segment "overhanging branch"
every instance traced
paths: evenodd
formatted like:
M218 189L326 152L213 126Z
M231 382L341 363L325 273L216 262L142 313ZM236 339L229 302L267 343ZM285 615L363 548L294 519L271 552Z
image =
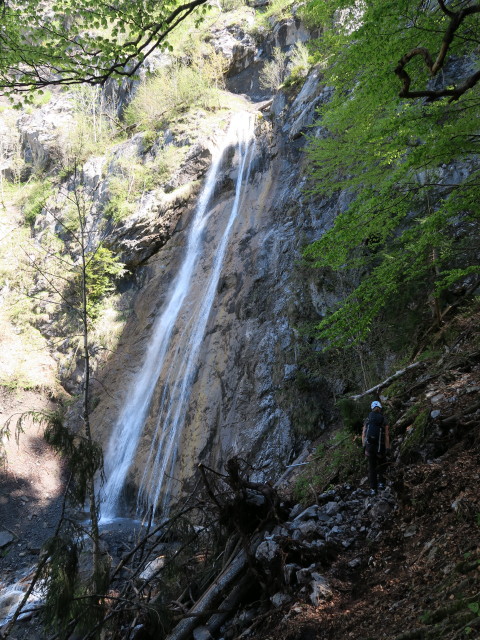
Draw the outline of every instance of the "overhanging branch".
M14 52L18 59L0 71L0 88L12 91L23 93L53 85L69 86L82 84L103 85L111 76L126 77L134 76L145 59L164 42L168 35L198 7L205 4L208 0L192 0L178 6L161 21L150 24L138 38L123 45L115 44L115 54L112 60L107 64L95 60L101 54L98 48L87 50L81 41L71 41L67 34L56 34L59 41L70 43L70 47L61 52L49 63L34 62L35 47L16 43L7 33L0 33L3 48ZM0 0L0 12L5 10L4 0ZM52 31L51 26L45 25L45 32ZM122 49L131 51L121 56ZM22 68L15 67L16 62L20 62ZM29 56L24 56L26 50ZM42 56L39 50L40 60Z
M444 97L450 97L450 102L458 99L467 91L477 84L480 79L480 70L472 74L460 86L453 88L445 88L438 90L410 90L411 78L405 68L412 59L418 56L422 58L431 76L434 77L443 66L448 52L457 31L465 19L469 16L480 13L480 5L476 4L456 12L447 8L444 0L437 0L441 11L450 18L449 23L445 32L440 49L435 61L427 48L419 46L412 49L400 59L394 72L402 82L402 87L398 97L411 99L425 97L430 100L434 100Z

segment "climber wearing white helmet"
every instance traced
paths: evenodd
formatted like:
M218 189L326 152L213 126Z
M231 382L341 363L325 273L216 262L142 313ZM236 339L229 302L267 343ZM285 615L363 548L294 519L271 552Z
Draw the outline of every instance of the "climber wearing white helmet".
M385 417L382 413L382 404L378 401L371 402L371 411L365 421L362 434L362 442L365 450L365 454L368 458L369 478L372 495L376 494L377 490L385 488L385 478L386 456L390 451L390 445L389 426Z

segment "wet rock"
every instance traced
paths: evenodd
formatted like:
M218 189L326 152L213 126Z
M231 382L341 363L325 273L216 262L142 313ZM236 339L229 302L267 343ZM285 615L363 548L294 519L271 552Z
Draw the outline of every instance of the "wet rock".
M298 138L302 133L312 122L314 118L316 109L319 104L328 100L332 94L332 89L321 85L321 75L319 69L313 69L308 76L306 81L300 92L296 98L289 112L288 122L284 125L283 130L291 140Z
M434 419L438 418L441 414L441 411L439 410L433 410L430 414L431 418Z

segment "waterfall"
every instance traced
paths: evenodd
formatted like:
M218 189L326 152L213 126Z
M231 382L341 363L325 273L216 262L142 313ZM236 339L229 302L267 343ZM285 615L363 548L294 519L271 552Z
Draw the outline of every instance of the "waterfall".
M251 161L254 155L252 146L254 117L247 113L234 114L223 145L216 153L197 204L189 232L186 251L183 261L166 297L166 301L155 322L141 369L133 380L122 410L112 431L105 455L105 484L103 490L102 518L109 519L117 515L121 493L130 467L134 459L151 407L156 385L161 384L160 405L156 414L155 427L147 460L139 491L138 506L151 506L156 512L161 495L163 512L167 511L172 480L171 473L176 461L177 450L187 411L191 388L198 363L199 352L214 299L230 234L239 209L243 183L248 180ZM210 215L209 209L224 154L233 143L238 147L238 169L234 199L228 220L219 240L212 259L207 265L202 294L197 300L189 301L193 281L200 269L204 235ZM177 332L174 345L172 338Z

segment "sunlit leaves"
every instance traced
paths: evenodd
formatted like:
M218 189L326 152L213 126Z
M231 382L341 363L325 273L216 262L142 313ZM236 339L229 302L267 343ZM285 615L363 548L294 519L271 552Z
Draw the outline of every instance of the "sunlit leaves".
M162 46L169 31L198 7L205 4L207 0L195 0L183 4L179 1L168 2L119 0L115 4L98 0L59 1L51 5L26 1L8 6L4 14L0 34L1 45L0 66L0 84L6 95L27 91L51 84L103 83L107 78L134 75L141 61L156 48Z
M438 49L447 18L434 3L427 6L411 0L373 0L365 4L353 31L344 30L338 18L342 11L362 3L345 0L328 2L314 0L305 9L311 22L322 20L325 34L317 49L317 58L327 57L330 63L325 69L325 83L335 88L332 100L319 111L319 121L327 135L311 139L308 150L313 181L312 191L332 196L342 189L354 196L348 210L338 214L332 229L305 251L305 257L318 267L350 273L351 288L338 308L319 323L319 331L328 346L348 346L366 338L375 319L394 301L403 284L421 283L422 290L437 296L457 283L470 281L478 272L475 246L479 233L480 173L477 168L476 156L480 150L480 94L476 86L451 105L444 99L430 103L423 101L403 101L398 98L399 84L393 70L400 57L420 43L434 52ZM480 31L479 20L475 19L468 24L468 37L460 37L451 45L456 74L462 58L466 74L470 72ZM416 82L429 82L422 61L414 60L409 72Z

